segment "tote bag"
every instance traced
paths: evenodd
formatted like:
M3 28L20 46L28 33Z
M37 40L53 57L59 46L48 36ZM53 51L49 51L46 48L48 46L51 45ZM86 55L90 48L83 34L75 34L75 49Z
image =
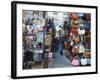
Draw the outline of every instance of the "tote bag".
M80 64L78 58L74 58L71 63L71 64L75 66L79 66Z
M84 53L85 51L85 49L83 45L80 45L79 48L79 53Z
M87 63L87 58L81 58L81 65L86 65Z
M85 33L85 29L80 29L79 27L78 32L79 35L84 35Z

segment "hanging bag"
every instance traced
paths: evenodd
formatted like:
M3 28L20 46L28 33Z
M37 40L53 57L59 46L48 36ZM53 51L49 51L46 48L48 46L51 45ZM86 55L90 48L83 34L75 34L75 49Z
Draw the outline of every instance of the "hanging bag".
M75 55L75 58L72 60L71 64L75 66L79 66L80 65L79 60Z
M78 15L75 13L71 13L71 19L76 20L78 19Z
M48 57L51 59L53 57L53 53L51 52L49 52Z
M85 33L85 29L79 28L78 31L79 36L80 35L84 35Z
M80 37L78 36L73 36L73 40L76 42L80 42Z
M83 65L83 66L87 64L87 58L86 57L82 57L81 60L81 65Z
M83 44L79 45L79 53L84 53L85 51L85 49L83 45L81 45Z
M78 46L74 46L72 49L72 53L78 53L79 51L79 50Z

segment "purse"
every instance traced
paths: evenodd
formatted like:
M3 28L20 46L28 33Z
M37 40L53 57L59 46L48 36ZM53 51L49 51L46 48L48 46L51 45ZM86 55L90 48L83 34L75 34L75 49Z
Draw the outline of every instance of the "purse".
M85 51L85 49L83 45L79 45L79 53L84 53Z
M87 58L86 57L82 57L80 61L81 63L81 65L86 65L87 63Z
M78 25L79 21L77 20L73 20L72 18L71 23L71 25Z
M79 66L80 64L78 58L75 57L71 62L71 64L75 66Z
M78 53L79 51L79 50L78 46L74 46L72 49L72 53Z
M79 28L78 31L79 36L80 35L84 35L85 33L85 29L83 29Z
M73 46L74 44L74 43L71 39L70 46Z
M90 65L91 63L91 59L89 58L87 58L87 64Z
M87 58L90 58L91 56L91 52L89 51L85 51L83 55Z
M73 40L76 42L80 42L80 37L78 36L74 36Z
M77 20L78 19L78 15L75 13L71 13L71 19Z
M53 53L51 52L49 52L48 57L51 58L53 57Z
M68 42L64 41L64 46L66 47L68 44Z
M91 15L89 14L84 14L84 19L88 21L92 20L91 19Z
M47 45L50 45L51 43L51 36L45 38L45 43L43 44Z
M71 27L70 33L75 34L77 34L78 33L77 26L76 27L75 25Z

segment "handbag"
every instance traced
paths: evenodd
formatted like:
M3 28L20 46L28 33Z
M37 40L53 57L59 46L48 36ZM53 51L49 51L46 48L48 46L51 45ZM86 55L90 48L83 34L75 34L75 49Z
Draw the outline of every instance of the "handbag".
M71 27L71 29L70 33L75 34L77 34L78 33L77 26L75 26L75 25Z
M45 43L43 44L47 45L50 45L51 43L51 36L47 36L45 39Z
M71 25L78 25L79 21L80 20L74 20L72 18L71 22Z
M78 15L75 13L71 13L71 19L77 20L78 19Z
M83 45L79 45L79 53L84 53L85 51L85 49Z
M68 43L67 41L64 41L64 45L65 47L69 44Z
M83 54L86 58L90 58L91 56L91 52L89 51L85 51L85 53Z
M84 14L84 19L88 21L92 20L91 19L91 15L89 14Z
M73 46L74 43L71 39L70 46Z
M90 65L91 63L91 59L89 58L87 58L87 64Z
M78 36L74 36L73 39L75 42L80 42L80 37Z
M87 58L86 57L82 57L80 61L81 61L81 65L86 65L87 63Z
M49 52L48 57L51 58L53 57L53 53L51 52Z
M79 61L77 57L75 57L71 62L71 64L75 66L79 66L80 65Z
M84 35L85 34L85 30L80 28L78 30L78 34L80 35Z
M72 53L78 53L79 51L79 50L78 46L74 46L72 49Z

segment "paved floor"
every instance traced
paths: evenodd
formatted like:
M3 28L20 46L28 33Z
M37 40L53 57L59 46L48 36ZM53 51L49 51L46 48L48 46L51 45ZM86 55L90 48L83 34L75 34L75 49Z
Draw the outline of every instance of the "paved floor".
M53 60L54 58L53 63L53 68L58 68L67 67L71 67L72 65L70 63L68 58L64 55L60 55L60 54L59 50L58 52L54 53L54 57Z

